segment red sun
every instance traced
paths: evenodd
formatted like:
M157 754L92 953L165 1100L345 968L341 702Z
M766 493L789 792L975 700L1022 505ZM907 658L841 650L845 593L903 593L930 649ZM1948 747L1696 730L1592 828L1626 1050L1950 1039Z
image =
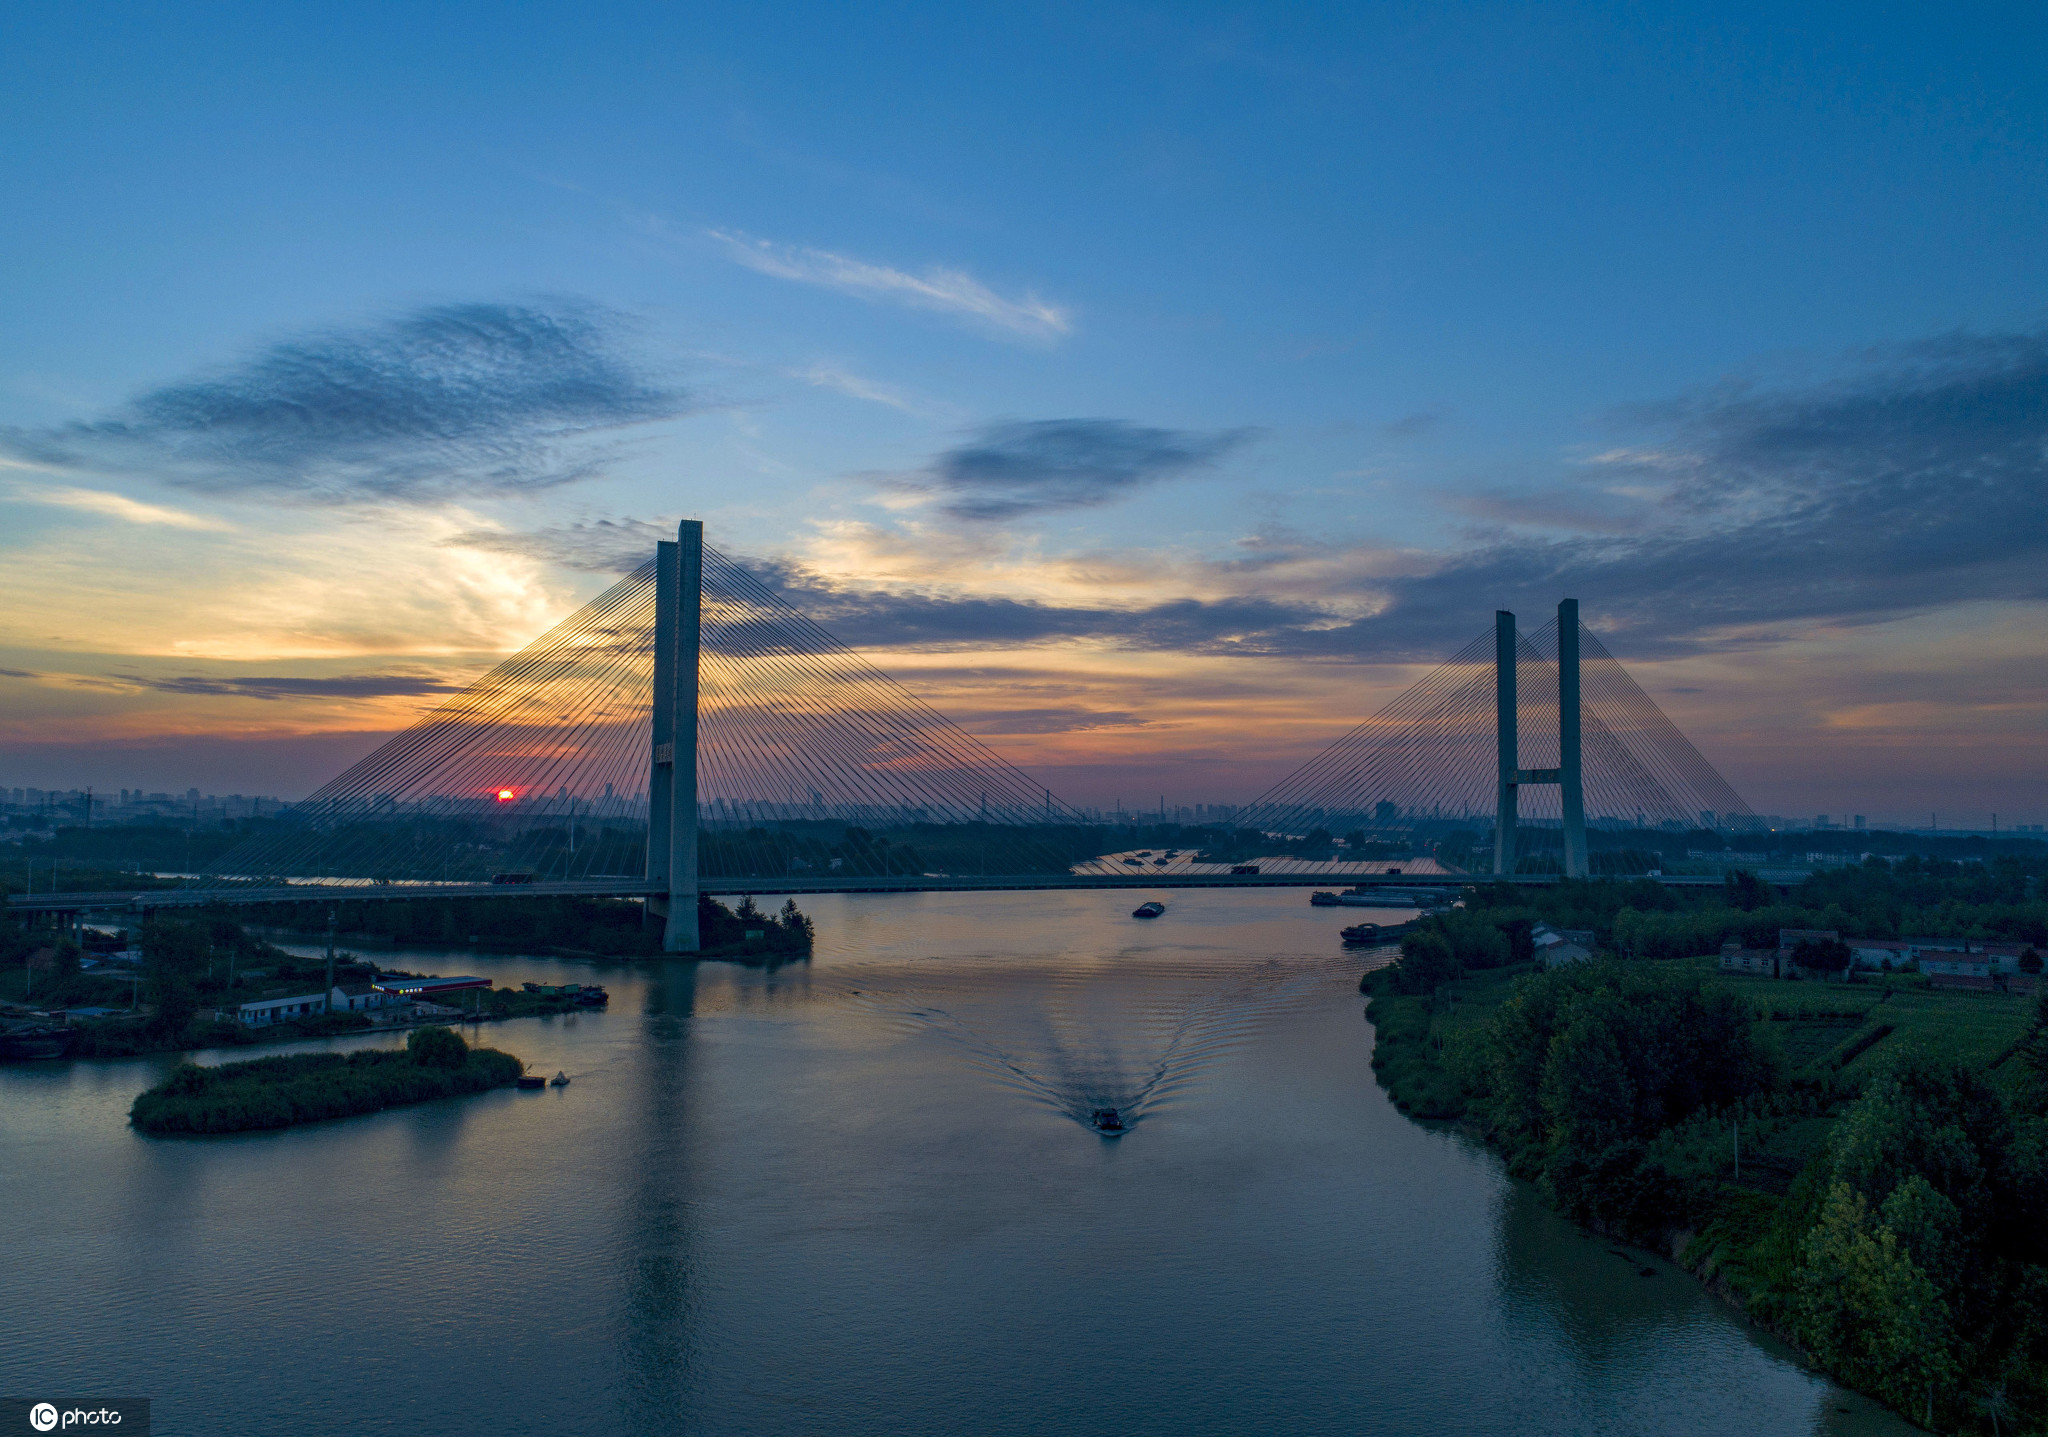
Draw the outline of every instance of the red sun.
M516 796L514 790L508 788L504 788L497 791L496 796L498 801L503 802L513 801Z

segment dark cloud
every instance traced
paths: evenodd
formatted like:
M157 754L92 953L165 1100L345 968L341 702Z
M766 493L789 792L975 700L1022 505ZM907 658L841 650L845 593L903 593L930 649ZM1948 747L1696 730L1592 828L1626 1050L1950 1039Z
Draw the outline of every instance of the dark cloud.
M130 675L123 678L124 683L161 692L184 695L227 696L274 700L292 697L329 697L362 698L430 695L455 691L463 686L425 677L397 675L350 675L326 677L217 677L195 676L153 678Z
M39 674L32 672L0 668L0 677L30 680L40 678Z
M1116 500L1139 488L1207 466L1251 436L1248 429L1205 433L1144 427L1109 419L1063 419L995 424L982 429L967 442L937 455L924 472L904 484L942 495L941 511L958 518L977 521L1001 520L1043 510L1095 506Z
M0 449L40 464L83 471L142 470L168 482L211 492L248 492L312 502L409 501L526 492L564 484L599 473L609 455L598 436L687 411L684 392L652 376L627 352L623 319L589 304L555 301L522 305L474 303L430 307L379 326L319 333L275 344L220 374L151 390L106 419L42 431L0 430Z

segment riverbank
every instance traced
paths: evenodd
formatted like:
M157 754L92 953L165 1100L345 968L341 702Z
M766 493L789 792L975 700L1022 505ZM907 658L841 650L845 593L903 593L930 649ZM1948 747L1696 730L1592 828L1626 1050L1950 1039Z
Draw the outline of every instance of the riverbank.
M1545 974L1526 964L1468 974L1423 995L1404 994L1395 968L1365 975L1376 1034L1373 1069L1389 1096L1410 1116L1458 1121L1490 1144L1560 1212L1588 1229L1666 1254L1753 1322L1803 1351L1822 1369L1938 1430L2007 1430L2048 1410L2048 1332L2023 1304L2048 1281L2039 1242L2048 1034L2033 1003L2004 995L1934 992L1901 977L1862 984L1792 983L1718 973L1712 958L1582 965Z
M182 1064L167 1080L137 1096L128 1116L137 1130L153 1135L212 1135L293 1126L509 1086L524 1072L521 1060L495 1049L469 1047L449 1028L432 1027L415 1030L403 1050L366 1049L350 1053L318 1053L264 1058L211 1067Z

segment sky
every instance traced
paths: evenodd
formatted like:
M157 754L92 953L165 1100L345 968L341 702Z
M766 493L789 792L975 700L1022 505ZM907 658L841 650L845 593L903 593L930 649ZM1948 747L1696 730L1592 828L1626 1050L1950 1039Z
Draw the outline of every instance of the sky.
M15 6L0 25L0 785L304 793L613 581L683 516L896 677L1076 804L1243 803L1513 608L1533 632L1565 597L1757 811L1964 825L2048 822L2048 265L2048 21L2028 5L534 5Z

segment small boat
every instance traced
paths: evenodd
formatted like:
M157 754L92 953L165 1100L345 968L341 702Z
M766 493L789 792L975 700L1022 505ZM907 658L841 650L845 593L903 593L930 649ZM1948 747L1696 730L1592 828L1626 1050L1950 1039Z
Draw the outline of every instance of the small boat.
M1310 902L1312 906L1338 906L1342 903L1339 895L1329 891L1316 891L1311 894Z
M1122 1136L1127 1130L1116 1108L1095 1109L1091 1114L1090 1122L1098 1133L1105 1136Z
M546 1080L538 1075L532 1075L522 1074L516 1078L516 1087L521 1090L542 1090L546 1085Z
M564 1072L559 1071L549 1082L549 1086L558 1088L567 1086L571 1081Z
M1157 901L1148 901L1132 911L1133 918L1149 919L1161 916L1165 910L1165 905Z
M1369 923L1363 923L1347 927L1341 930L1341 938L1346 945L1371 944L1379 941L1380 925Z

